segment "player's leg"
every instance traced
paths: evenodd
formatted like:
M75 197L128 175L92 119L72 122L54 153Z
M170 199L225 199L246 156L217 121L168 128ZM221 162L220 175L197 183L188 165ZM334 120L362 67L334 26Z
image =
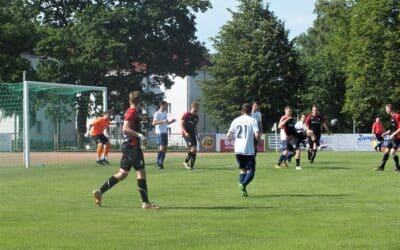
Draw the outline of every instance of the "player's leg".
M132 146L128 143L124 143L122 146L122 155L120 163L120 167L119 172L108 178L106 181L100 188L93 191L93 196L94 194L96 204L101 207L101 197L103 193L110 189L116 184L127 177L131 168L133 164L133 157L132 159L133 153Z
M246 187L244 184L246 176L247 171L246 168L246 164L245 160L244 155L236 154L236 160L239 167L239 187L241 194L243 197L247 197L247 192Z
M302 168L300 164L300 159L301 151L299 145L295 150L295 156L296 166L296 170L301 170Z
M308 136L307 152L308 154L308 161L312 161L311 160L313 148L314 143L313 142L311 136Z
M103 156L101 160L103 163L108 164L109 164L108 159L108 154L110 150L111 146L111 145L107 137L103 134L101 135L100 136L100 140L103 145Z
M159 167L162 169L164 168L163 164L165 159L167 147L168 145L168 134L161 134L160 147L159 149L160 151Z
M132 147L133 155L132 153L132 158L133 168L135 169L136 173L137 184L138 190L142 200L142 208L145 209L158 209L159 207L149 201L147 184L145 167L143 151L139 145L136 145Z
M400 168L399 157L397 154L398 149L400 146L400 139L394 139L394 144L392 149L391 152L392 155L395 163L395 171L400 172Z
M256 166L255 161L255 155L245 155L246 173L245 179L244 179L243 184L246 188L250 183L253 179L254 179Z
M93 136L92 138L95 142L97 146L96 153L96 163L100 165L104 165L102 161L101 162L101 157L103 149L103 145L99 136L100 135L95 135L97 136Z
M281 143L282 144L281 147L282 152L278 159L278 161L276 165L275 164L275 168L279 169L280 168L282 163L285 159L288 153L288 144L287 140L282 140Z
M313 149L310 163L313 163L315 159L317 154L318 148L320 146L320 142L321 134L316 134L318 135L315 135L313 142Z
M183 164L186 169L191 169L189 163L189 162L191 159L192 155L191 150L192 146L192 142L189 137L183 136L185 137L183 137L187 145L188 149L188 151L184 161Z
M391 142L389 142L388 147L385 149L383 157L381 163L378 167L373 170L376 171L384 171L385 166L388 159L389 159L389 155L391 150L393 146L393 143Z

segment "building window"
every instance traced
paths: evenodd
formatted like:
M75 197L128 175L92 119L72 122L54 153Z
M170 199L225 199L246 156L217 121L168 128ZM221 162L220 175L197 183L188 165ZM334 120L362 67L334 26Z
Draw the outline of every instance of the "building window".
M42 132L42 122L41 121L37 121L36 126L36 132L37 134L41 134Z
M168 103L168 113L171 113L172 111L171 107L171 103Z

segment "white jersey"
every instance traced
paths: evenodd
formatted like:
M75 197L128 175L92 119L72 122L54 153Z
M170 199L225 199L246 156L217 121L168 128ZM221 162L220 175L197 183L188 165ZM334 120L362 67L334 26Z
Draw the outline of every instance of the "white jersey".
M280 140L282 141L287 139L286 133L285 133L284 129L280 129Z
M295 130L296 128L297 132L301 132L304 131L304 124L300 119L295 125Z
M168 133L168 129L167 122L164 122L164 123L156 125L155 128L156 135L157 134L161 134ZM154 113L153 120L155 121L166 120L167 118L167 114L166 112L156 111L158 112Z
M259 132L257 121L253 118L247 115L242 115L233 120L230 126L228 133L232 133L235 137L235 141L234 150L236 154L251 155L255 155L254 141L255 133Z
M252 116L255 120L256 119L257 122L260 123L262 122L262 114L258 111L254 112L251 113L251 118Z

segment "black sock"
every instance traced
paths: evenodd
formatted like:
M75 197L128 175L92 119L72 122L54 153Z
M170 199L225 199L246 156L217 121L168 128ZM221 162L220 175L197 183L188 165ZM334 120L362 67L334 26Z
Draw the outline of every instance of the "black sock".
M311 160L311 156L312 156L311 150L309 150L307 151L308 155L308 160Z
M190 151L189 150L185 159L185 162L188 163L191 158L192 152Z
M295 159L296 161L296 166L300 166L300 159Z
M193 153L192 151L191 155L192 153L191 160L190 164L193 169L194 164L196 160L196 153Z
M381 165L380 164L380 168L384 168L387 160L389 159L389 154L384 154Z
M117 183L118 183L118 179L113 176L112 176L101 186L100 191L103 194L104 193L111 188Z
M315 159L317 154L317 150L315 148L313 151L311 160L314 160Z
M143 202L147 203L149 202L148 197L148 193L147 188L146 179L137 179L137 182L138 190L141 196Z
M399 159L398 155L395 155L393 158L395 162L397 168L399 165Z

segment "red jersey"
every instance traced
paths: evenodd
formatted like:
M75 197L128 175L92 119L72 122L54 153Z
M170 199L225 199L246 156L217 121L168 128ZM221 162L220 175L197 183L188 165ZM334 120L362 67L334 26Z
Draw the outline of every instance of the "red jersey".
M99 118L91 124L93 125L92 129L90 133L92 137L93 136L99 135L104 133L104 129L108 128L109 126L109 121L102 117L100 118Z
M295 122L293 118L291 116L289 119L289 117L285 115L280 118L280 122L286 122L284 121L289 120L287 121L283 128L285 132L286 136L286 138L288 138L292 136L296 136L297 134L297 132L295 128Z
M195 133L197 125L199 118L197 114L192 114L191 112L187 112L185 113L184 113L181 119L182 120L184 121L184 128L189 135L191 136L195 136ZM182 135L184 135L183 131L182 130Z
M382 134L384 132L384 128L382 123L380 122L374 122L372 126L372 133L375 134Z
M137 131L139 122L138 114L137 110L134 108L128 108L125 114L124 119L125 121L129 121L130 123L130 124L129 128L135 131ZM131 143L131 145L138 145L139 139L138 141L138 137L134 136L132 136L130 141Z
M391 117L391 125L390 129L392 133L398 130L399 128L400 130L400 114L396 113L393 113ZM395 138L400 139L400 133L398 133L395 137Z
M320 114L318 114L315 116L314 116L311 114L309 114L306 118L304 123L308 125L309 129L313 131L316 134L321 134L321 126L324 122L324 120Z

